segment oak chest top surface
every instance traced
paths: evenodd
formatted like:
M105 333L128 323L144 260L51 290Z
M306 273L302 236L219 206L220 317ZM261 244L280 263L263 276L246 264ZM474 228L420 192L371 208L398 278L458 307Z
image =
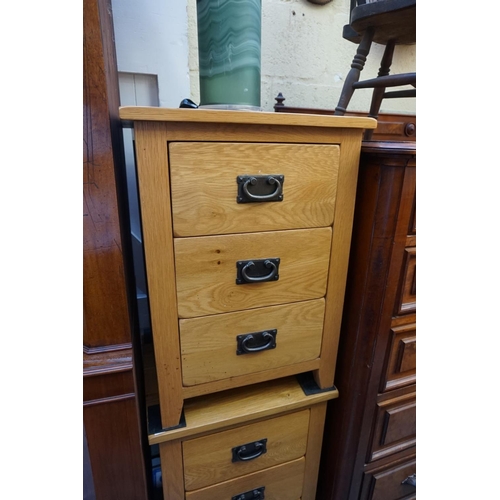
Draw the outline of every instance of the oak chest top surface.
M223 110L188 109L128 106L119 108L119 117L126 122L143 121L207 123L270 125L276 125L318 127L343 128L374 129L377 125L377 121L371 118L363 117L339 116L326 116L288 113L284 114L269 112L256 112L232 110L227 111Z

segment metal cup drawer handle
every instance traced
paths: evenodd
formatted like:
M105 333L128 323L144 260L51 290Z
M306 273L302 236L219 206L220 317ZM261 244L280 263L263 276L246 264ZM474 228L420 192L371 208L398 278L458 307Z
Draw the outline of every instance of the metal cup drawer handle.
M252 490L233 496L231 500L264 500L265 498L264 493L265 487L260 487L253 490Z
M279 278L279 270L280 258L269 258L267 259L256 259L244 261L238 261L236 265L237 267L237 271L236 284L243 284L260 283L273 281L277 281Z
M284 175L280 174L275 174L271 175L255 175L237 176L238 190L237 203L274 202L279 202L283 201L283 191ZM273 191L269 192L271 188L275 187ZM251 187L253 192L249 191Z
M249 443L232 448L232 462L247 461L253 460L266 453L267 451L266 445L267 441L267 438L255 442Z

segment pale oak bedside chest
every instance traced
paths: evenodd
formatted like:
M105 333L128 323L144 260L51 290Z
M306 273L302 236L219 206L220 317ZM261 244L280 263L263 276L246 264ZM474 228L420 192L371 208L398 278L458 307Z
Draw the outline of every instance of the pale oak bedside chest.
M160 427L149 433L149 442L160 446L165 500L242 499L313 500L315 496L326 401L338 396L334 375L348 261L362 131L377 126L374 119L230 111L121 107L120 118L134 127L137 170L160 417Z

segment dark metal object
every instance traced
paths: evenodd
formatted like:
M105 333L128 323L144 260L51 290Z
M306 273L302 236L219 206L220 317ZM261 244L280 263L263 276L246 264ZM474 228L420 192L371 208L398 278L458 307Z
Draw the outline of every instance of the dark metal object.
M186 98L182 100L179 106L179 108L190 108L197 109L198 107L198 105L191 100Z
M266 453L267 451L267 438L260 440L255 442L249 443L232 448L232 462L247 461L253 460Z
M279 278L279 270L280 258L269 258L267 259L240 261L237 262L237 271L236 284L263 283L261 282L277 281Z
M318 386L313 376L312 372L305 372L296 376L296 378L303 391L306 396L312 395L320 393L328 392L337 390L335 385L331 387L322 389Z
M405 478L407 479L403 480L401 484L407 484L411 486L415 486L416 488L416 473L415 473Z
M257 175L237 176L238 190L237 203L275 202L279 202L283 200L283 191L284 175L278 174L274 174L270 175Z
M254 353L276 348L276 342L277 328L272 330L269 330L239 335L236 337L237 341L237 347L236 354L239 355Z
M231 500L264 500L264 493L265 487L261 487L250 491L233 496Z

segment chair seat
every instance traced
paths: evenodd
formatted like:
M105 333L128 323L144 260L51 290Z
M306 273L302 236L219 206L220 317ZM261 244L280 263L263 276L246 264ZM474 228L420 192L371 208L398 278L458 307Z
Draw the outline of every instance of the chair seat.
M373 42L385 45L389 40L393 40L398 44L416 44L416 0L380 0L376 2L359 5L352 10L351 15L350 24L344 27L343 34L344 38L355 43L359 43L363 32L369 27L375 27L375 32Z

